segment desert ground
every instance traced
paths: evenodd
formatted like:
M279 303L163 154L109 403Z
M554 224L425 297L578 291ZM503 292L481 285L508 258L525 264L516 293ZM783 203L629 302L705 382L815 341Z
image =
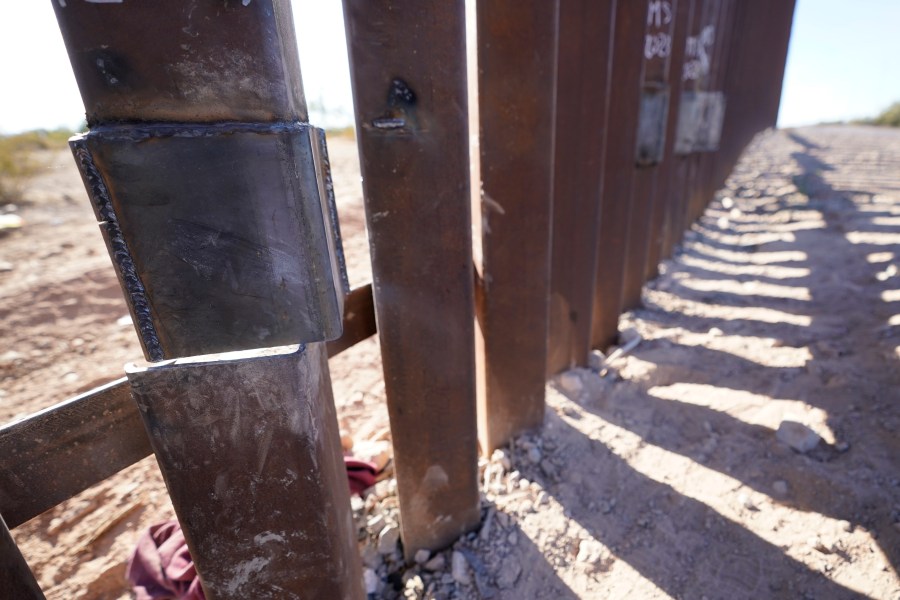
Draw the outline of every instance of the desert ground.
M900 131L866 127L819 127L761 133L659 277L644 288L643 307L621 316L621 342L638 341L634 349L602 370L576 369L548 382L545 426L482 461L484 525L451 548L409 566L382 533L397 524L396 484L387 478L353 506L371 598L535 598L824 599L900 597ZM0 212L21 216L24 225L0 233L0 423L12 421L123 375L123 364L142 358L136 336L71 154L62 149L40 152L41 169ZM154 458L149 457L11 532L50 600L132 598L124 573L130 552L144 528L174 516ZM387 421L377 339L373 338L329 361L341 426L358 445L383 436ZM370 276L355 142L339 136L329 142L351 285L364 283Z

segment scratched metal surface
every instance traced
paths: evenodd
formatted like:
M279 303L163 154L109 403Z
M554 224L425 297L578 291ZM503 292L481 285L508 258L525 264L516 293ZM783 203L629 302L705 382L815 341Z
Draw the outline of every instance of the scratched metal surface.
M349 494L327 364L325 345L318 342L288 353L201 362L174 362L142 369L129 368L128 376L134 397L146 423L149 437L208 599L216 600L304 598L360 599L362 576L350 509Z
M418 0L345 0L344 7L373 277L373 292L379 331L401 513L401 531L405 553L409 559L418 549L441 549L478 525L480 518L477 467L474 336L474 304L469 169L464 2L423 3Z
M101 126L72 141L73 148L148 359L152 360L334 339L340 336L343 299L346 279L340 268L340 239L333 222L333 198L326 193L331 179L324 162L318 160L319 133L307 124L248 124L184 125Z
M19 421L0 427L0 513L13 528L85 490L117 472L149 455L152 451L137 407L132 400L128 380L122 378L59 403ZM342 338L326 344L328 356L333 356L376 333L376 327L371 286L367 285L354 289L346 299L343 333Z
M250 2L185 2L181 0L155 0L151 2L52 2L85 106L89 126L110 122L172 121L177 122L252 121L308 121L289 1L257 0Z

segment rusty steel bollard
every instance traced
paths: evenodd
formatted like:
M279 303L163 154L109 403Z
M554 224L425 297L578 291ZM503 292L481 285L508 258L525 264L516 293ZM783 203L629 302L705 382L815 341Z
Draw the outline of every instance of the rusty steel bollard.
M70 141L148 361L179 360L128 370L129 381L208 599L277 598L362 598L362 581L324 343L340 337L346 281L323 132L308 124L289 0L197 4L166 0L150 3L53 3L85 105L90 131Z
M6 598L20 600L44 600L45 596L40 589L33 575L21 553L16 545L4 520L0 515L0 598Z
M174 2L108 4L74 3L54 5L85 105L90 131L70 142L122 285L146 357L151 360L334 339L340 336L343 297L347 287L323 133L307 123L289 2L271 1L222 6L210 4L192 5Z
M355 532L349 509L349 490L339 439L324 342L305 346L234 353L233 357L186 359L144 367L128 366L128 376L191 553L209 598L322 598L349 599L361 597L359 572L347 563L357 555Z

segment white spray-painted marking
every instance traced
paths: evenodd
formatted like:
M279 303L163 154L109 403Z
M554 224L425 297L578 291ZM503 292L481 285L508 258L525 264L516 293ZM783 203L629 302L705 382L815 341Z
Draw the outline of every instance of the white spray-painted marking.
M256 535L254 538L254 542L258 545L262 545L268 542L273 541L284 543L285 541L284 536L270 532L266 532Z
M233 595L249 583L251 574L257 573L263 570L271 560L260 557L256 557L251 560L242 562L235 566L232 578L224 582L224 588L229 594Z

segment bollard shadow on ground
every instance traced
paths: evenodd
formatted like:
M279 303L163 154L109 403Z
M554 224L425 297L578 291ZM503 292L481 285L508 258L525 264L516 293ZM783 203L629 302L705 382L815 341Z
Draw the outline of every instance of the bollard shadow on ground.
M797 170L791 180L797 189L785 194L781 207L792 212L789 222L818 219L816 226L793 226L780 238L755 245L753 234L765 233L774 198L760 197L758 214L745 211L720 227L715 215L705 217L663 278L651 285L633 319L665 334L641 343L628 365L641 375L607 386L600 397L551 400L545 427L557 444L556 455L578 456L556 480L534 465L522 466L523 476L538 482L569 515L611 551L610 562L624 561L667 595L680 598L867 598L827 575L835 567L865 589L866 578L841 545L824 548L774 544L766 540L771 515L843 528L841 535L867 534L887 562L875 571L895 577L900 565L900 414L898 410L900 326L900 285L887 266L900 260L900 225L872 223L874 218L900 218L900 199L880 210L873 193L831 184L847 170L828 161L827 145L794 132L788 137L800 147L790 155ZM786 404L817 412L834 437L808 453L795 452L774 435ZM769 296L758 283L806 291L796 297ZM755 346L757 354L736 352L720 339L729 336ZM706 474L701 481L687 481L671 465L684 465L684 472ZM779 355L806 357L797 364L778 365ZM884 234L887 241L858 236L858 232ZM672 464L655 466L649 457L663 457ZM892 255L881 263L870 258L877 253ZM748 284L748 293L735 289L733 282ZM613 508L599 499L618 498ZM772 527L792 527L791 522L777 522ZM788 277L770 276L780 268ZM712 480L720 487L704 488Z

